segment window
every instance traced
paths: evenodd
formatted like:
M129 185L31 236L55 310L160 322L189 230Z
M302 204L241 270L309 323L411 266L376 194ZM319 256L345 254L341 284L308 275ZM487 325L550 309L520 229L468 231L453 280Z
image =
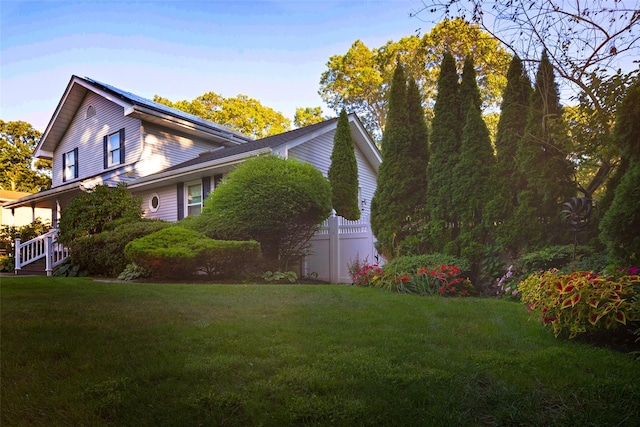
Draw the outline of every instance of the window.
M149 200L149 208L151 212L157 212L158 209L160 204L160 200L158 195L159 194L156 193L152 194Z
M104 168L106 168L124 163L124 129L122 129L117 132L104 137Z
M78 147L73 150L68 152L63 155L63 182L77 178L78 178Z
M186 188L187 202L187 216L195 216L199 215L202 209L202 185L200 182L198 183L187 184Z
M94 107L91 105L89 105L86 111L86 119L88 119L95 116L96 115L96 111Z

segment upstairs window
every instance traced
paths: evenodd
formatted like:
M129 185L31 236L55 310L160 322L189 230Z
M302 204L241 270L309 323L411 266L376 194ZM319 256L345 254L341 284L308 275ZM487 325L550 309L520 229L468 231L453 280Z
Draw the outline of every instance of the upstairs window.
M202 209L202 186L201 181L197 183L191 183L186 185L186 196L187 216L195 216L199 215Z
M64 154L62 159L63 167L63 182L74 179L78 178L78 148L77 148Z
M104 167L105 169L113 166L123 164L125 156L124 153L124 129L120 129L119 131L111 134L104 137L103 145L104 153Z

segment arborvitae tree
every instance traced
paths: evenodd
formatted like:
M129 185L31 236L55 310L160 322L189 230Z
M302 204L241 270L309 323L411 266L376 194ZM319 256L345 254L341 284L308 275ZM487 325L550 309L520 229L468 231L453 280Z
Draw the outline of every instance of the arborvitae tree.
M454 207L460 222L460 233L455 244L456 255L462 256L471 261L477 268L481 258L486 238L483 217L487 196L493 193L490 177L495 160L488 130L482 116L479 91L476 81L476 75L472 59L468 58L465 62L460 89L459 98L464 104L460 105L461 117L464 121L459 159L453 171L452 177L454 181L453 196Z
M343 108L338 119L336 132L334 138L334 144L331 156L331 163L328 173L328 178L331 185L332 193L332 205L337 214L349 220L356 220L360 218L360 214L358 194L358 168L354 149L355 145L351 132L347 113Z
M371 204L371 224L373 233L376 237L378 250L387 260L392 259L395 253L396 238L406 219L406 206L403 199L404 192L399 191L402 186L403 169L407 167L402 163L409 139L407 96L407 86L403 67L399 64L394 72L389 98L389 107L385 129L381 142L382 162L378 170L377 185Z
M519 247L532 246L560 241L564 228L560 221L561 204L576 194L572 179L572 167L567 158L567 138L562 121L562 108L559 102L559 95L552 67L544 51L537 73L534 90L531 96L524 137L520 140L516 154L516 162L520 171L526 179L525 188L531 196L525 199L533 205L517 205L515 215L526 222L511 225L517 229ZM533 216L524 215L524 212L536 212Z
M515 55L510 64L507 76L507 84L504 91L500 117L497 127L495 145L497 162L492 171L493 193L489 196L484 219L488 226L497 225L494 231L494 236L498 244L512 252L519 246L517 234L511 232L517 228L513 226L513 211L518 202L518 195L525 187L524 179L516 164L516 153L519 141L523 138L527 115L531 83L522 66L522 61Z
M616 124L614 130L614 139L619 146L621 150L625 165L624 173L615 189L609 187L608 191L613 190L613 198L600 223L600 238L606 245L608 249L610 260L622 266L637 266L640 256L640 80L638 80L628 91L618 110Z
M459 220L454 214L452 173L459 157L462 124L459 116L458 77L454 58L448 51L444 56L438 79L438 86L431 129L430 159L427 169L427 198L425 211L429 219L429 241L432 250L440 251L444 249L444 245L457 236L457 228Z
M428 129L421 101L422 97L419 88L414 79L410 78L408 83L407 100L407 124L409 140L405 151L402 155L404 167L400 168L403 177L399 190L404 194L403 198L406 208L406 220L400 233L402 246L400 246L401 254L414 253L420 253L425 251L424 245L420 236L422 226L424 219L424 210L426 201L427 181L427 167L429 160Z

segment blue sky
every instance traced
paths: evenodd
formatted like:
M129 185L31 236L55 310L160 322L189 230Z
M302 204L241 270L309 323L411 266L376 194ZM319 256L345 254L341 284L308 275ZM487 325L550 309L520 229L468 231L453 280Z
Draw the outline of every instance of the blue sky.
M6 121L24 120L43 132L72 74L92 78L148 98L156 94L173 100L192 99L208 91L213 91L227 97L245 94L293 119L296 107L322 106L326 113L330 113L317 93L321 75L331 54L344 54L355 40L359 39L372 48L414 33L419 28L425 29L425 23L409 17L409 12L421 6L419 0L275 1L89 1L0 1L0 118Z

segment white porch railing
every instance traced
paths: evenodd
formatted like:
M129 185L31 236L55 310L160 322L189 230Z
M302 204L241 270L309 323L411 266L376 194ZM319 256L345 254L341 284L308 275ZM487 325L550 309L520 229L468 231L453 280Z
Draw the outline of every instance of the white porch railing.
M57 233L57 228L39 236L24 243L20 241L20 237L15 239L15 273L17 274L23 267L45 257L45 268L47 276L51 276L54 268L65 260L69 254L68 248L66 248L56 241Z

